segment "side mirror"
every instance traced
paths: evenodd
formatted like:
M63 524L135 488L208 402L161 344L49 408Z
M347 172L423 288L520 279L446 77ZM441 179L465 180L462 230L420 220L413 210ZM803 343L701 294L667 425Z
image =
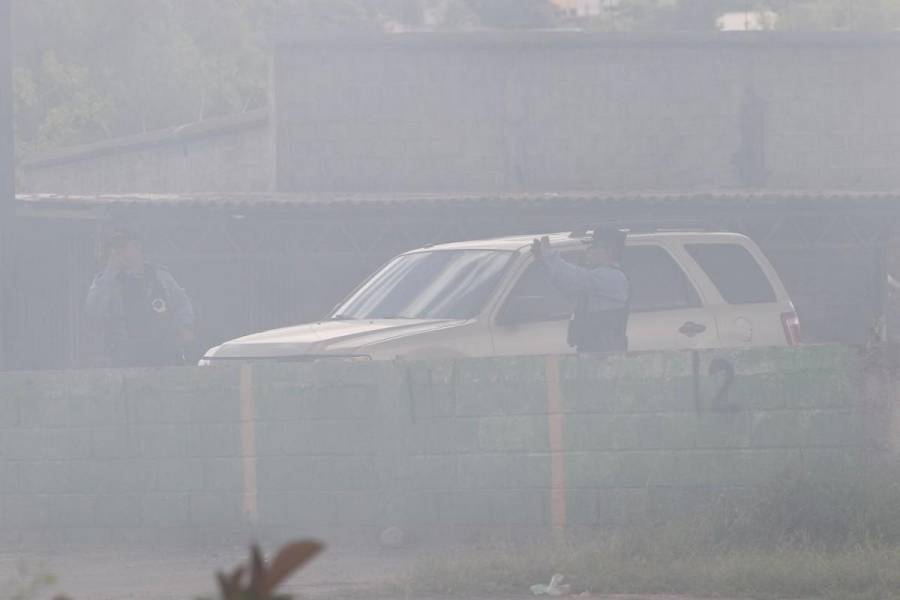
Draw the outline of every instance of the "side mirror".
M497 320L498 325L511 327L526 323L548 320L550 316L548 311L546 298L539 296L515 296L507 299L506 303L500 313Z

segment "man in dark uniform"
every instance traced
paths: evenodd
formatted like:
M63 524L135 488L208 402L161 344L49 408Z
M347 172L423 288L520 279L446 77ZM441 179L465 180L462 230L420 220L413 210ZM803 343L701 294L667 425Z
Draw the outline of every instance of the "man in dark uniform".
M576 298L575 309L569 324L568 341L578 352L623 352L628 350L627 328L630 294L629 282L619 263L626 243L626 232L608 227L598 227L594 231L585 254L585 267L566 262L558 253L550 251L548 238L533 240L532 251L537 259L545 266L552 281L565 293Z
M116 229L106 243L107 263L105 270L96 276L87 297L86 310L88 317L103 334L108 363L114 367L172 366L184 363L184 349L194 339L194 315L190 299L168 271L145 261L141 241L127 229Z

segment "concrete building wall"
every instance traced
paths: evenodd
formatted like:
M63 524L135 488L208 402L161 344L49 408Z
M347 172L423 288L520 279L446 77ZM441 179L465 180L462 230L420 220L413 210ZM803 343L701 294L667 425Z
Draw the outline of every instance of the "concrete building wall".
M888 442L889 405L868 405L862 386L862 365L852 349L811 347L800 350L759 349L730 353L670 353L609 357L539 357L412 363L281 365L141 371L99 371L38 374L18 373L0 375L0 538L7 547L20 544L213 541L248 533L272 538L349 533L357 539L373 539L380 528L396 524L412 530L488 531L497 526L534 534L564 522L575 528L605 525L651 510L682 511L709 497L763 483L792 467L814 473L854 467ZM719 383L707 375L712 358L730 360L737 375L724 403L712 400Z
M20 191L72 194L232 192L266 191L270 189L273 155L267 111L263 110L240 115L210 120L171 129L130 137L106 141L91 145L66 149L32 158L22 165Z
M900 59L900 44L891 37L844 34L776 34L770 33L659 35L532 32L471 34L414 34L284 42L276 47L274 80L277 133L277 186L280 191L424 191L692 189L745 187L795 189L882 189L900 186L900 173L894 167L900 148L900 75L890 66Z

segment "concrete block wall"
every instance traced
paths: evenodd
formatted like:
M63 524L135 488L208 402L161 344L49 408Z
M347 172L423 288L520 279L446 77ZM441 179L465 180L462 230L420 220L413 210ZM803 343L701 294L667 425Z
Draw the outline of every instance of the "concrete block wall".
M609 525L647 512L682 510L712 493L721 494L764 483L794 468L827 476L859 465L887 436L863 398L860 361L853 350L820 347L799 351L768 349L735 352L665 353L610 357L529 357L491 361L466 361L415 365L412 381L415 415L407 448L410 469L408 484L419 507L414 517L432 523L480 528L491 525L526 527ZM722 400L715 397L725 382L725 374L709 375L712 361L734 367L735 377Z
M346 363L158 370L3 374L0 378L0 539L9 544L212 542L236 535L332 535L341 531L368 540L382 527L527 530L611 524L647 509L679 510L704 494L753 487L790 468L805 468L823 474L857 465L885 444L891 405L867 403L862 384L863 365L853 349L812 346L801 350L767 349L722 353L666 353L608 357L535 357L407 363ZM723 375L708 375L712 361L734 367L735 376L725 398L715 399Z

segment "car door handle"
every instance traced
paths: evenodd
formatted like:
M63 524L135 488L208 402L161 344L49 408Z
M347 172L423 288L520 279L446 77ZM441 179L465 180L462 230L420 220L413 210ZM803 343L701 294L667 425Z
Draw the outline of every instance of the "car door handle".
M693 337L697 335L701 334L706 331L707 327L704 325L688 321L681 326L678 331L682 334L688 337Z

